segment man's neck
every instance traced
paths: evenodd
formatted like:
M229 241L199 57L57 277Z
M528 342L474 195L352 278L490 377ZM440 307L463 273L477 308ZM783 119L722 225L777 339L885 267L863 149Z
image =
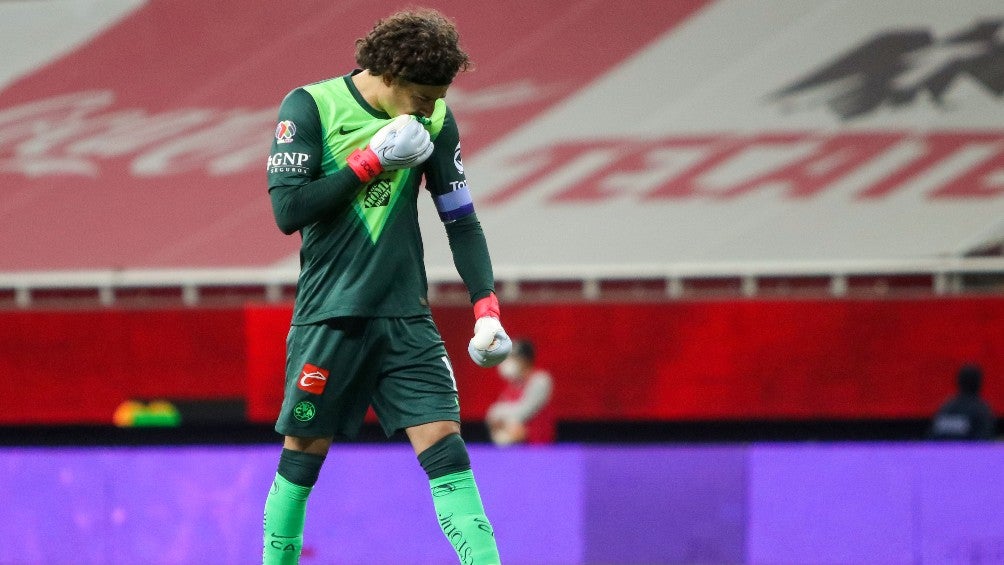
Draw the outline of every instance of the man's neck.
M353 83L360 94L370 106L379 111L385 112L378 95L384 85L382 77L371 74L368 70L365 69L360 72L352 76Z

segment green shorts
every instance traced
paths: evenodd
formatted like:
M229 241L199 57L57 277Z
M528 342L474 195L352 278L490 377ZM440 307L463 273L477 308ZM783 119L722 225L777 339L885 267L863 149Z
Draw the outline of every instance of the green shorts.
M283 404L275 428L280 434L300 437L357 436L368 408L371 404L387 436L401 429L435 421L450 420L459 422L459 405L455 377L441 337L430 315L405 318L334 318L318 324L292 326L287 341L286 381Z

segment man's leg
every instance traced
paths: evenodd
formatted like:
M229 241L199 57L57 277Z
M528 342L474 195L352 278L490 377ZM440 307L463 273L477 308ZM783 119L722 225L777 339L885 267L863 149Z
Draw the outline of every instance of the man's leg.
M487 519L471 469L470 460L464 443L461 437L459 423L451 421L438 421L407 428L406 432L423 468L427 473L439 524L463 565L500 565L500 559L491 525Z
M369 403L370 379L375 379L377 372L371 359L366 337L369 321L361 318L336 318L318 324L292 326L287 341L286 380L282 407L274 429L286 437L277 473L266 502L264 522L264 564L269 565L296 563L302 550L302 540L307 498L316 480L334 435L355 435L362 423Z
M266 500L263 525L264 529L263 558L264 565L295 565L299 560L303 545L303 534L307 499L318 477L322 464L331 444L332 438L302 438L286 436L276 475Z

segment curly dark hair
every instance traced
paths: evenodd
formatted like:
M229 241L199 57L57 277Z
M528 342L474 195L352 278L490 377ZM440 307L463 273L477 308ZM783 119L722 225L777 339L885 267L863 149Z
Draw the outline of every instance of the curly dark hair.
M376 75L389 76L395 79L403 79L417 84L438 86L450 84L459 72L468 70L472 65L467 54L459 47L459 35L453 22L434 9L417 9L398 12L377 22L367 36L356 40L356 61L358 65Z

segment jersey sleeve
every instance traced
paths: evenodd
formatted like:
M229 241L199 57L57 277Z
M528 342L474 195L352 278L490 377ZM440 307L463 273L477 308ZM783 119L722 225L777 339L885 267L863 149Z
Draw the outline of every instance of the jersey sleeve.
M484 233L475 213L471 195L464 172L460 151L459 133L452 113L447 107L443 125L434 141L434 151L423 167L427 189L431 194L440 217L445 226L455 266L469 292L472 303L494 292L494 276Z
M318 109L313 97L304 89L298 88L287 95L280 106L275 133L267 166L268 182L269 188L300 186L320 177L323 154L323 134Z
M322 176L322 160L324 156L324 137L317 105L312 95L300 87L292 92L282 101L267 168L269 193L276 222L282 233L291 234L310 224L329 218L343 210L355 196L362 185L358 177L347 167L335 171L327 176Z
M445 223L451 223L472 214L474 210L472 198L467 182L461 157L459 134L457 126L451 111L447 108L442 128L434 141L434 151L424 166L426 186L432 196L441 220Z

